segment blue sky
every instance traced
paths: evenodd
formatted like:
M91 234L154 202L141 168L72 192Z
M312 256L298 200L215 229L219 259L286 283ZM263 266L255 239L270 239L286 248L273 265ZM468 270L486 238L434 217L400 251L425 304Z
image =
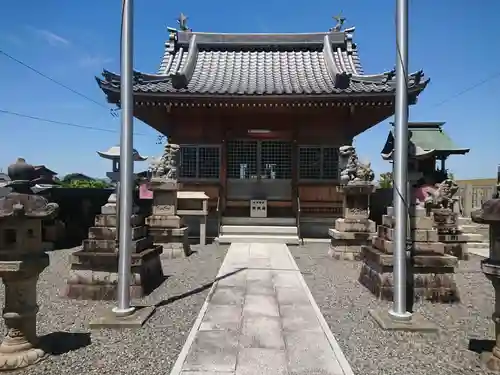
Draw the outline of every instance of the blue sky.
M459 146L472 148L468 155L451 157L448 165L458 178L477 178L494 177L500 157L499 147L500 131L500 49L495 46L500 35L500 2L496 0L482 0L475 7L470 0L411 0L410 5L410 71L421 69L433 80L409 113L412 121L446 121L445 129ZM316 0L308 2L293 0L257 0L245 2L231 0L177 2L162 0L136 0L135 5L135 69L147 72L157 72L169 26L176 27L176 17L183 11L189 18L188 25L196 31L229 32L305 32L326 31L335 23L330 17L341 12L347 18L346 27L356 26L355 37L365 71L369 74L389 70L395 66L395 0L358 0L348 1ZM4 168L20 156L35 164L44 164L62 174L80 172L94 176L104 176L110 167L109 162L98 157L95 151L105 150L119 141L119 119L112 118L107 110L64 89L0 55L0 73L2 77L0 92L0 109L70 123L107 129L117 132L98 131L41 122L0 113L0 168ZM119 72L119 41L121 0L66 1L62 0L25 0L4 2L0 15L0 49L106 106L105 98L93 79L103 68ZM385 141L389 128L388 121L380 124L356 138L355 144L362 158L370 160L376 174L390 170L390 165L382 160L379 153ZM156 133L145 124L136 121L134 145L143 155L158 155L162 147L156 144ZM136 169L146 168L145 164L137 164Z

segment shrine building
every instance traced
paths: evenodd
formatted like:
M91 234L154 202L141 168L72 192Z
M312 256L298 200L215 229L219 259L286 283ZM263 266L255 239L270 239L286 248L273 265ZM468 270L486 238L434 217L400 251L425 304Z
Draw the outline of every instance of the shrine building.
M179 30L170 28L159 70L155 73L134 72L134 116L166 136L169 142L181 145L178 176L184 190L204 191L211 199L212 210L220 217L248 218L252 216L265 216L269 218L287 218L305 226L323 222L330 226L342 211L342 197L337 189L339 173L338 147L352 143L354 137L393 115L395 99L395 71L365 75L353 37L354 28L342 30L339 25L326 32L279 34L236 34L193 32L184 26ZM120 76L105 70L97 82L110 103L120 104ZM409 103L413 105L430 80L419 71L408 76ZM258 207L263 212L253 215L251 204ZM393 66L392 58L388 56L387 66Z

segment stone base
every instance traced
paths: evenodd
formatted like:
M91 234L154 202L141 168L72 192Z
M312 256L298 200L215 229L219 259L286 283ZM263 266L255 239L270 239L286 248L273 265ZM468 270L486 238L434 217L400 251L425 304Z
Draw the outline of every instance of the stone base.
M454 279L454 268L458 262L457 258L449 255L429 254L422 254L412 257L414 265L407 265L409 273L413 272L413 285L407 284L408 293L413 293L413 301L427 300L435 302L449 303L460 302L459 294L456 283ZM362 253L363 263L359 278L359 282L369 290L378 298L384 300L392 301L394 292L393 285L393 258L391 254L387 254L370 246L362 246Z
M183 218L176 215L152 215L146 218L146 223L151 229L156 228L174 228L178 229L183 227Z
M361 250L362 246L367 246L371 244L372 240L376 233L362 232L343 232L336 229L329 229L329 234L332 239L329 248L328 255L333 258L339 260L361 260Z
M155 310L155 306L147 306L143 307L137 307L135 311L130 315L122 317L118 317L113 311L107 310L99 317L89 323L89 327L92 329L111 328L113 329L130 328L141 328L147 320L153 314Z
M468 260L469 258L468 243L464 242L447 242L449 243L444 243L445 249L445 253L456 257L460 260Z
M430 333L434 332L438 332L438 326L429 321L424 317L417 313L413 313L411 317L408 321L403 321L395 320L389 313L388 309L378 309L376 310L369 310L369 312L372 317L379 325L383 330L399 331L418 332L426 332Z
M67 282L66 294L67 298L93 300L117 300L118 272L118 253L92 252L83 250L73 253L70 272L70 276ZM141 298L150 293L160 285L164 280L164 276L160 258L162 250L161 246L154 246L154 247L132 255L132 261L131 265L132 277L130 289L131 298Z
M0 371L10 371L22 369L27 367L38 363L48 357L48 356L42 349L38 348L29 348L31 349L17 351L10 353L0 353Z
M188 227L182 228L150 228L149 232L156 246L157 245L162 246L163 250L162 257L167 259L187 257L191 255L192 253L189 241L188 232Z
M373 220L366 219L354 221L343 218L339 218L335 220L335 229L341 232L367 232L371 233L376 232L376 224Z

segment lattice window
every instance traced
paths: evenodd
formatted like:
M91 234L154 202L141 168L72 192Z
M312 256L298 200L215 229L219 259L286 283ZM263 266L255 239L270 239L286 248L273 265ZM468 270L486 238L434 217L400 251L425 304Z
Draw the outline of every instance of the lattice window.
M323 151L322 160L323 160L322 173L323 171L322 179L338 179L339 175L339 159L338 148L334 147L324 147L322 151Z
M299 146L299 155L298 159L299 164L298 168L299 174L299 179L306 180L334 180L338 179L339 174L338 151L338 147L326 146Z
M193 146L181 146L180 150L179 171L179 178L196 178L197 174L197 147Z
M180 151L179 172L179 178L184 179L218 179L220 172L220 146L211 145L209 146L199 146L181 145Z
M251 140L232 140L227 142L227 172L228 178L237 179L249 179L257 177L257 153L258 145L257 141Z
M260 156L261 161L260 168L260 173L263 178L272 179L292 179L292 145L290 142L276 141L262 141L261 145Z
M198 160L199 160L199 166L198 177L202 179L218 179L220 171L220 147L200 147Z
M299 147L299 179L321 179L321 147Z

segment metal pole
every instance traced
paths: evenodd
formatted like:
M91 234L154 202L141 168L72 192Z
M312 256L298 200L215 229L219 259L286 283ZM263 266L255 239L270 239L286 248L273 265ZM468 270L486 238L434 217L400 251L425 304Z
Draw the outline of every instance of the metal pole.
M389 311L389 315L396 320L411 320L411 313L406 311L406 248L408 213L408 131L408 100L407 85L408 75L407 71L408 63L408 0L396 0L396 29L397 37L396 48L397 55L396 60L396 91L395 114L395 142L394 165L394 188L395 228L394 273L394 301L393 308Z
M133 194L133 80L133 0L122 0L121 58L121 123L120 156L119 212L119 255L118 278L118 306L112 310L118 316L124 316L132 314L134 310L130 305L131 258L132 234L130 220L132 214Z

